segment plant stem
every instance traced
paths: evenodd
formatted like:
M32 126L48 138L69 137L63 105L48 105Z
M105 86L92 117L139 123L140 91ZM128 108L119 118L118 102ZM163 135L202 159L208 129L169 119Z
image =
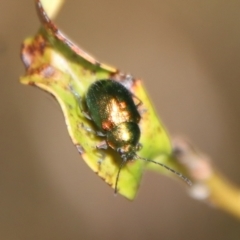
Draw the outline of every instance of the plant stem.
M174 156L178 163L186 168L186 173L193 182L193 185L190 190L190 194L193 198L209 203L210 206L213 206L223 210L232 215L240 219L240 189L233 185L220 174L211 163L209 158L200 152L188 142L182 139L176 139L173 143L175 151L174 152Z

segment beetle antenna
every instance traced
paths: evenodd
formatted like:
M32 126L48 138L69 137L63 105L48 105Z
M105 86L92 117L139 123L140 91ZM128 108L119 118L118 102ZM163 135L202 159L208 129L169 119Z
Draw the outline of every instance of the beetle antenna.
M119 167L117 175L116 180L115 186L114 193L117 194L118 188L118 182L120 174L122 168L126 162L127 161L123 160L122 161Z
M148 159L141 157L137 155L136 154L136 159L140 159L145 161L154 163L159 165L172 172L182 179L189 185L191 186L192 184L192 182L186 177L182 174L167 166L161 163Z

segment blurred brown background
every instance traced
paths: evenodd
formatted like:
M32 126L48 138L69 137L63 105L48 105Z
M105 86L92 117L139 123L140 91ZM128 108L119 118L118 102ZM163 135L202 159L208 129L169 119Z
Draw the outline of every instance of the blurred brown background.
M112 190L90 170L80 158L67 133L62 114L58 105L49 95L37 89L19 84L18 77L25 72L19 57L20 45L24 37L33 35L37 31L39 24L32 0L11 1L0 0L0 78L1 84L0 123L0 240L31 240L100 239L111 240L129 239L214 240L240 240L240 223L230 216L189 198L182 187L169 179L152 173L145 174L137 199L133 203L120 196L114 197ZM215 165L236 184L240 185L240 152L239 148L240 134L240 67L240 1L207 0L197 1L113 0L68 0L57 19L58 25L81 46L101 60L143 79L156 108L172 135L183 134L193 140L196 145L212 157Z

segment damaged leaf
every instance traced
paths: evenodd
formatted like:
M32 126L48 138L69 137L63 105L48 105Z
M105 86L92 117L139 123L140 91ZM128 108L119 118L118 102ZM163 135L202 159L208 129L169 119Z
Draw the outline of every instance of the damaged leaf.
M93 122L87 119L81 111L79 99L84 97L89 86L96 81L103 79L112 79L120 82L139 99L141 100L142 104L139 108L141 116L140 124L141 134L140 142L143 147L138 153L139 156L169 164L169 157L171 153L171 147L169 138L162 124L157 117L149 99L145 91L141 81L123 73L117 69L101 63L96 60L69 40L64 35L48 17L41 4L40 1L36 0L37 10L43 26L35 36L27 39L23 43L21 53L22 60L26 69L26 73L21 79L21 83L36 86L50 93L56 98L60 105L64 115L67 128L70 136L80 155L93 171L99 175L104 181L114 188L119 167L122 160L118 154L111 149L103 150L95 148L103 139L88 131L89 128L96 130ZM143 171L147 167L153 169L161 169L158 165L140 160L128 161L126 165L122 169L118 184L118 192L124 196L130 199L134 198L138 189Z

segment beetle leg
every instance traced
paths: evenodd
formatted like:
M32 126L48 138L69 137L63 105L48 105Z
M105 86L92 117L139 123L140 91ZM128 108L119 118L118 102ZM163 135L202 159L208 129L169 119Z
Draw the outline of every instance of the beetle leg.
M147 112L147 110L143 108L139 109L139 108L143 103L137 96L132 93L131 93L133 98L137 99L139 102L135 103L135 105L137 108L140 114L141 115L142 115Z
M80 123L80 126L85 130L90 133L92 133L96 135L96 132L92 129L91 128L86 126L86 125L83 124L85 123Z
M83 124L85 123L80 123L80 126L88 132L100 137L105 137L107 136L103 133L99 131L95 131L91 128L86 126L86 125Z
M87 120L92 120L92 119L88 113L84 111L83 110L80 106L81 111L85 118L89 119Z
M74 96L77 101L79 107L81 112L85 118L89 119L87 120L92 120L91 116L85 111L84 110L82 102L83 103L82 97L76 92L72 86L73 85L69 85L69 89Z
M133 87L132 86L134 79L132 75L128 74L126 76L125 74L125 79L122 83L124 86L125 87L129 90ZM134 94L130 91L131 94L133 98L137 99L138 101L139 102L135 103L135 105L137 108L142 105L142 101Z
M103 133L99 131L96 131L96 135L100 137L106 137L106 134Z
M109 146L106 147L105 145L106 145L105 141L104 141L100 142L100 143L96 145L96 150L97 158L98 156L97 162L100 168L101 165L104 161L106 157L106 154L104 150L107 150L105 149Z
M138 100L139 102L134 105L137 107L137 108L141 106L142 104L142 102L135 94L131 93L132 97Z
M96 146L97 149L102 149L106 150L108 147L108 145L106 141L103 141L98 144Z

